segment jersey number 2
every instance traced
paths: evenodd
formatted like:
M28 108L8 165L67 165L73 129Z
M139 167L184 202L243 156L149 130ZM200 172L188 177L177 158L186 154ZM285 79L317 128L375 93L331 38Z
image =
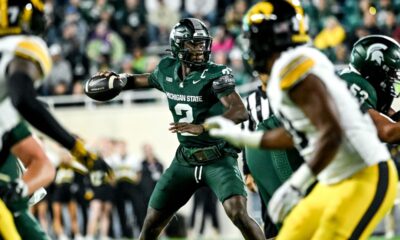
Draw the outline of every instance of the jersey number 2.
M194 119L193 116L193 110L191 106L187 104L178 103L174 108L176 115L181 116L185 116L179 119L180 124L181 123L184 122L188 123L192 123ZM188 133L179 133L183 136L195 136L195 135Z

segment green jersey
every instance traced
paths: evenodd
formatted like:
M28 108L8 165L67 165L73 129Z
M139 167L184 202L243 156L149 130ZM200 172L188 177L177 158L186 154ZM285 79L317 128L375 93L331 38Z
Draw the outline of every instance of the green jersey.
M341 78L346 81L347 84L349 89L353 95L357 98L361 106L360 106L362 111L365 112L369 109L377 109L377 95L376 91L372 85L365 79L360 75L355 72L350 70L351 69L345 69L340 75Z
M211 62L207 63L205 68L199 71L194 71L190 73L183 79L180 77L181 65L179 61L171 57L165 57L160 62L155 70L151 74L149 78L149 85L165 93L168 99L169 108L173 116L174 122L184 122L196 124L200 124L204 122L206 118L222 114L226 111L219 99L234 92L234 85L216 90L219 84L218 81L224 82L228 78L232 79L231 69L223 65L218 65ZM187 133L178 133L178 140L182 146L190 148L201 148L224 143L224 140L213 138L209 136L208 132L204 132L197 136Z

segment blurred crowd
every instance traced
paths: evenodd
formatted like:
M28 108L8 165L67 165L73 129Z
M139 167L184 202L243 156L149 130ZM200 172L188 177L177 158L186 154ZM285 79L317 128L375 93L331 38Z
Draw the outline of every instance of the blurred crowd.
M98 149L98 152L114 170L114 176L111 180L101 171L94 171L88 174L86 170L74 161L69 153L60 148L45 144L49 156L57 169L55 181L47 189L47 197L33 207L32 211L42 226L53 239L65 240L73 238L77 240L84 239L90 240L98 236L102 239L127 237L128 238L137 237L142 227L150 196L158 180L162 175L164 168L156 156L150 144L144 144L142 148L142 158L128 152L125 140L103 138L90 145L94 150Z
M169 33L172 27L183 17L195 17L203 20L209 27L213 37L212 56L214 62L229 65L233 70L238 85L253 81L251 74L247 71L242 60L242 54L237 40L240 33L243 15L249 6L258 1L252 0L205 0L201 1L191 0L126 0L122 1L112 0L46 0L46 7L52 23L45 38L50 47L50 52L54 61L54 67L49 78L45 80L39 91L40 95L51 95L82 94L82 88L81 83L91 75L100 70L112 69L119 72L140 73L152 71L162 56L168 54L167 50L169 46ZM314 45L325 52L331 60L338 64L348 63L349 49L359 38L369 34L383 34L391 36L396 40L400 39L399 17L400 5L400 0L363 0L357 1L335 0L302 0L309 25L309 31L314 40Z

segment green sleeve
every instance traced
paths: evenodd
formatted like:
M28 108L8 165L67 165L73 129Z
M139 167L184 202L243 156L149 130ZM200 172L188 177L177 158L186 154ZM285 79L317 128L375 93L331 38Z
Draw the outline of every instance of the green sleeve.
M377 97L376 92L372 85L365 79L361 77L361 76L354 73L347 73L341 75L341 78L346 81L348 87L351 93L356 97L359 102L361 107L360 107L363 112L365 112L369 109L376 109L377 107Z
M9 140L11 145L9 146L12 146L19 142L20 141L30 136L31 134L31 133L26 123L24 122L20 122L19 124L10 131Z
M231 69L223 65L214 65L209 71L213 79L213 83L212 86L214 91L216 95L219 99L228 95L234 92L235 90L235 80Z
M163 91L163 90L159 82L159 79L161 79L159 75L160 75L159 71L159 67L157 66L155 70L151 73L148 79L149 83L149 86L157 89L161 91Z

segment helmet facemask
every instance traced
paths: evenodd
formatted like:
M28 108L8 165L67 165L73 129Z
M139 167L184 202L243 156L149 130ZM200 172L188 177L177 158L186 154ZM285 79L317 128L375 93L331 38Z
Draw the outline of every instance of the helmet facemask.
M182 39L180 45L181 45L180 49L177 54L178 59L184 63L189 67L193 68L204 67L209 60L211 51L211 38L200 38L196 39Z
M208 30L205 26L200 20L192 18L187 18L182 20L176 25L174 27L170 35L170 42L172 55L180 61L190 68L202 68L206 65L210 58L212 39L209 34Z

